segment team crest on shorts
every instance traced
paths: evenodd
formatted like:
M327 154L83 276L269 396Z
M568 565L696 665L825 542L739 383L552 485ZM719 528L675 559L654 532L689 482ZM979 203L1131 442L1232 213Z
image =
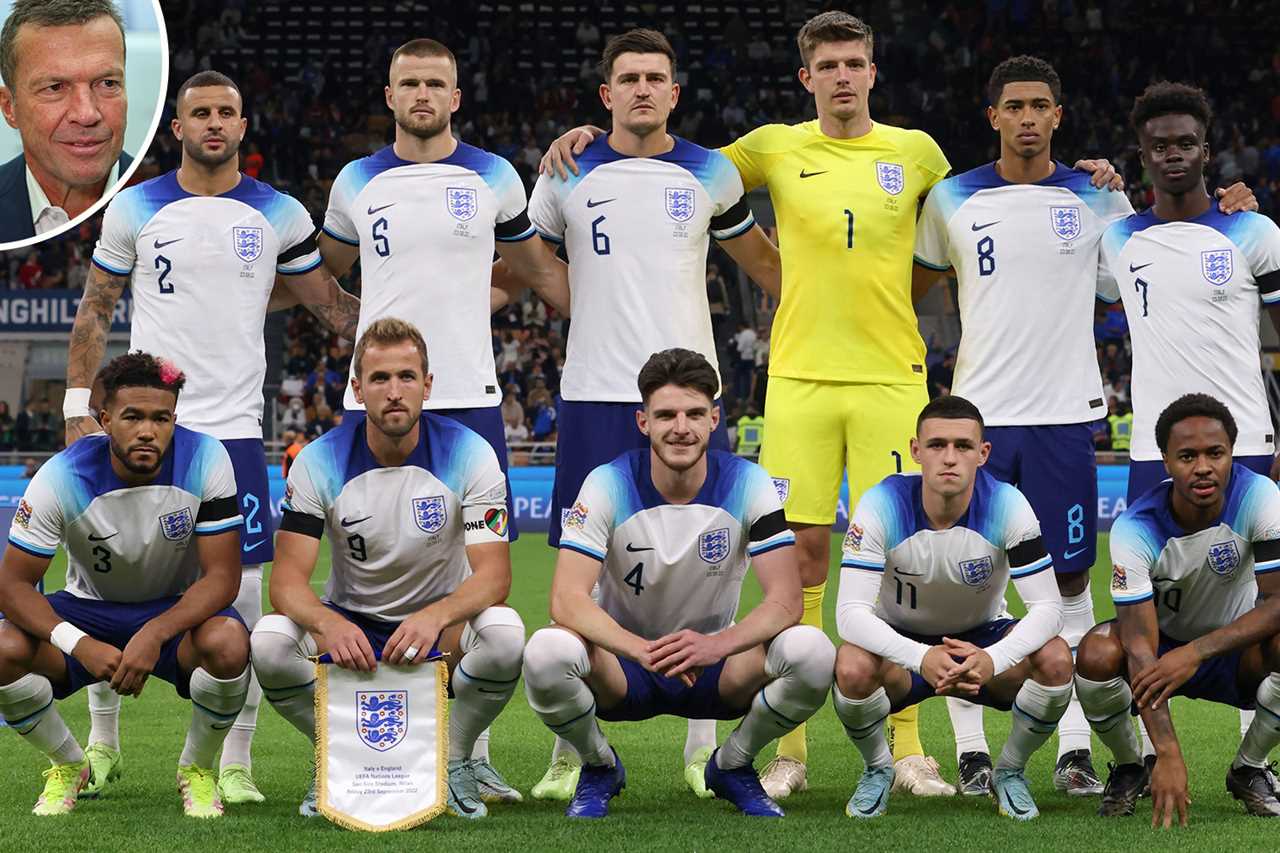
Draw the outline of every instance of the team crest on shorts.
M1211 546L1208 551L1207 561L1211 570L1217 574L1225 576L1232 574L1239 565L1240 561L1239 553L1235 541L1229 540Z
M1120 591L1127 590L1127 575L1125 567L1117 564L1113 569L1111 585L1111 589L1115 591Z
M962 579L965 584L975 587L982 587L987 583L993 572L993 564L990 556L986 556L978 559L962 561L959 564Z
M233 245L236 256L246 263L252 263L260 257L263 249L263 229L259 227L233 227Z
M1205 279L1211 284L1218 286L1224 285L1232 278L1233 272L1232 249L1201 251L1202 273Z
M779 499L781 502L785 503L789 496L790 482L789 478L782 478L774 477L772 480Z
M1077 239L1082 231L1082 223L1079 206L1052 206L1049 208L1052 228L1056 236L1065 241L1071 241Z
M461 187L447 187L446 192L446 200L449 213L457 220L465 222L475 217L478 211L478 195L476 189Z
M905 186L904 168L901 164L876 161L876 175L879 186L890 195L897 195L901 194Z
M718 563L726 559L730 551L730 535L728 527L704 533L699 540L699 555L706 563Z
M562 509L561 516L561 526L565 529L581 529L585 523L588 513L588 508L580 501L575 503L573 507Z
M361 741L373 749L382 752L389 750L402 742L407 732L408 722L407 714L408 692L403 690L393 691L356 691L357 712L357 729Z
M492 508L485 512L484 523L492 533L498 536L504 536L507 532L509 520L506 509Z
M442 529L445 524L447 517L445 501L443 496L433 496L413 499L413 507L415 523L424 533L433 534Z
M28 529L33 510L31 504L24 498L21 499L15 514L15 522L24 529Z
M172 541L181 541L186 539L190 534L193 528L193 517L189 507L185 507L180 510L163 515L158 518L165 538Z
M695 190L683 188L673 188L667 187L665 191L666 212L675 222L685 222L693 217L695 210Z

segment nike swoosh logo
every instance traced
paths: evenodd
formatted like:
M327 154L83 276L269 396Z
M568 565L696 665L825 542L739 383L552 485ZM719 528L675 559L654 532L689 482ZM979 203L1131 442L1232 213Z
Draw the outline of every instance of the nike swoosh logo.
M980 225L976 222L971 224L971 230L975 232L981 231L994 225L999 223L1001 220L995 221Z
M627 543L626 547L626 551L635 553L636 552L651 551L655 549L652 547L633 547L632 543Z
M1086 548L1081 548L1074 551L1069 551L1064 553L1063 558L1064 560L1068 560L1076 556L1085 552Z
M592 208L606 204L616 200L616 198L611 198L598 201L593 201L588 198L587 205L588 208Z
M829 170L825 170L813 172L806 172L803 168L799 176L802 180L803 179L820 175L828 173Z
M105 541L118 535L119 530L107 536L97 536L91 533L88 537L88 540L94 542L101 541Z
M247 544L243 545L243 551L247 553L255 549L259 546L265 543L268 540L260 540L252 544Z
M464 805L460 797L456 793L452 787L452 785L449 785L449 791L454 805L465 813L470 814L474 813L476 809L474 807L470 808Z
M1030 810L1028 809L1020 808L1013 802L1011 798L1005 797L1005 805L1017 815L1022 815L1027 814Z
M397 203L391 203L377 207L370 206L367 211L368 215L373 215L380 211L388 208L395 205Z
M343 517L340 521L341 526L346 527L363 522L371 518L372 515L352 520Z
M221 725L215 724L210 724L210 727L215 730L224 730L230 728L234 724L234 720Z
M158 239L155 240L153 244L154 248L158 250L172 244L180 241L185 238L178 238L163 242Z
M886 788L877 801L870 809L863 810L861 813L865 815L870 815L878 811L881 806L884 802L889 792L889 788Z
M1129 266L1129 271L1132 273L1136 272L1149 266L1155 262L1150 262L1143 264L1139 265L1135 265L1131 263Z

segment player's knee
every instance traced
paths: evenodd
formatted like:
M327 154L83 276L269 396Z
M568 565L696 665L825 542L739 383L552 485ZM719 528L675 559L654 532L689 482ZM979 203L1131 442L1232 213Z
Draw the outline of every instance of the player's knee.
M864 699L872 693L880 686L878 677L880 668L878 659L871 653L845 642L837 652L835 660L835 681L841 694L850 699Z
M1124 650L1108 622L1097 626L1085 635L1078 646L1075 661L1075 670L1081 676L1092 681L1105 681L1122 674L1124 666Z
M1060 594L1064 597L1080 595L1088 588L1090 578L1087 570L1078 573L1064 574L1057 574L1056 579Z
M263 617L253 631L250 640L253 668L264 690L292 687L310 680L314 672L303 647L304 631L283 614L274 613Z
M836 652L829 638L818 628L806 625L798 625L789 628L780 633L770 645L769 652L770 664L776 662L778 666L770 666L776 671L789 671L803 687L824 694L831 686L835 664Z
M483 655L494 667L510 673L511 679L519 676L525 644L525 628L517 612L510 607L489 607L471 622L477 641L475 651Z
M215 678L230 679L242 674L249 662L250 650L249 635L243 624L236 620L226 617L215 617L203 624L193 635L193 641L201 660L201 666Z
M13 682L29 673L38 647L36 640L11 622L0 620L0 684L7 684Z
M1073 663L1070 648L1062 638L1056 636L1032 656L1033 679L1041 684L1049 686L1058 686L1071 683L1073 674Z
M571 632L549 626L535 632L525 646L523 654L523 673L527 687L531 690L545 690L564 680L567 674L575 671L585 674L589 667L587 650L581 639Z

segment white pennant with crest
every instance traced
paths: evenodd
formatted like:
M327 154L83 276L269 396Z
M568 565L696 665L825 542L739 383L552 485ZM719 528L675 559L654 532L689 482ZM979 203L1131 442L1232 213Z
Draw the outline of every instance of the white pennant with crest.
M448 739L447 664L441 657L415 666L397 666L379 663L376 672L351 671L329 663L316 663L316 734L317 797L320 812L332 822L349 829L377 832L410 828L434 818L446 809Z

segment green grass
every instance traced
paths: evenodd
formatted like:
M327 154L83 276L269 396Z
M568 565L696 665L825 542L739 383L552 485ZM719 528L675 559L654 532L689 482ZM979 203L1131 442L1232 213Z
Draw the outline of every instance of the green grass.
M1238 712L1225 706L1175 700L1175 716L1191 774L1192 826L1185 831L1155 835L1149 827L1149 801L1142 802L1137 818L1104 821L1094 816L1097 800L1072 800L1053 791L1049 779L1054 758L1052 741L1033 758L1028 774L1043 817L1026 826L998 816L988 798L917 799L895 794L886 817L865 825L846 818L842 812L863 765L827 705L809 723L809 791L785 801L786 821L758 821L740 817L724 802L695 800L680 779L685 722L668 717L637 724L606 724L605 729L628 768L628 787L605 821L575 822L562 817L563 805L534 802L492 809L490 818L474 824L444 815L416 831L413 845L455 851L598 850L784 850L911 849L1100 850L1140 849L1156 843L1169 849L1258 850L1274 845L1271 826L1247 817L1224 790L1224 774L1237 742ZM6 730L0 730L0 850L136 850L152 843L168 849L386 851L389 839L342 831L322 819L304 820L295 811L308 783L310 755L304 740L264 703L255 744L255 775L269 802L261 806L231 808L224 819L204 824L182 818L173 771L189 717L189 709L167 685L155 684L138 700L124 703L121 726L126 772L98 801L83 801L67 819L40 819L28 814L40 788L44 759ZM525 795L546 767L551 738L519 692L493 728L492 751L496 765ZM512 547L516 579L511 600L531 631L545 623L553 555L542 536L528 535ZM944 703L935 699L922 707L922 737L949 779L955 776L954 747ZM1098 618L1114 613L1107 595L1106 536L1093 575ZM83 738L89 730L84 692L59 705L72 730ZM997 752L1008 730L1007 715L987 711L988 738ZM826 624L834 637L835 571L826 598ZM742 603L749 608L759 596L758 588L749 580ZM1096 759L1103 770L1108 755L1095 741Z

